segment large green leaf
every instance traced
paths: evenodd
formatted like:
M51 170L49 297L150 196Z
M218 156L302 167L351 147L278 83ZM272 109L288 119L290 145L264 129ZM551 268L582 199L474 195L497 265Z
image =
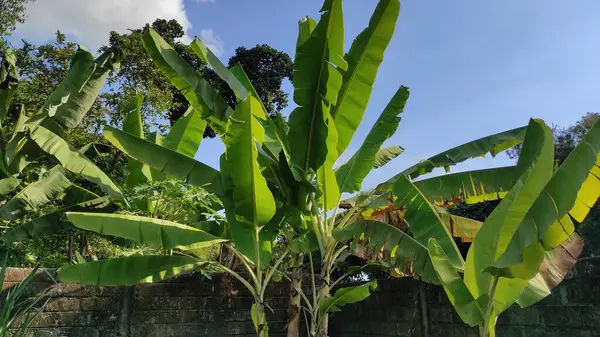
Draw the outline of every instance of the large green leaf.
M326 110L327 130L328 128L326 143L327 149L327 153L325 161L321 167L317 170L317 183L318 189L317 198L321 208L328 211L338 206L341 194L333 167L338 156L337 149L338 134L330 114Z
M218 133L224 133L227 119L231 114L232 110L226 102L220 95L217 90L213 87L189 64L152 28L148 28L143 32L142 39L145 48L155 64L175 87L183 94L195 111L201 114L203 119L206 119L211 128Z
M588 213L590 208L594 206L600 194L600 144L600 121L595 124L549 180L527 213L518 229L510 239L508 246L500 257L490 266L494 269L504 269L509 266L523 262L523 249L544 239L548 248L553 248L569 237L575 231L568 214L582 221ZM557 230L547 231L553 225Z
M198 260L192 257L180 255L166 255L154 256L151 255L147 256L133 256L96 261L80 264L70 265L59 269L58 274L60 281L66 283L81 283L89 285L106 286L111 286L134 285L142 283L151 283L161 281L178 275L185 272L190 272L210 263Z
M446 252L447 252L449 259L456 269L461 270L464 268L464 261L458 249L450 232L443 222L438 213L419 190L406 176L397 178L393 191L396 198L396 204L400 209L405 210L404 218L408 225L413 236L421 245L426 246L430 238L435 238Z
M420 243L401 230L391 225L382 222L371 220L364 220L355 222L345 227L333 231L334 238L338 241L342 241L351 240L350 247L350 251L355 255L375 264L380 265L386 268L398 268L402 273L430 283L438 283L437 277L429 258L426 246Z
M292 162L294 166L303 171L311 169L315 172L322 166L326 159L327 153L327 116L330 110L337 102L337 98L342 82L342 71L347 70L347 62L343 59L344 47L344 26L341 0L327 0L323 6L321 19L307 39L305 34L313 26L313 21L308 18L299 21L300 31L294 64L294 100L298 106L291 112L289 120L289 138L295 140L290 143Z
M5 48L2 60L0 64L0 123L2 123L7 116L10 103L16 91L19 81L18 71L15 65L16 59L12 50Z
M209 48L199 38L195 38L191 45L192 50L207 64L208 64L221 79L228 84L239 100L244 100L248 95L248 91L238 78L229 70Z
M383 60L385 51L394 33L397 19L400 11L400 0L380 0L370 20L368 27L357 36L345 58L348 63L348 70L344 73L342 85L338 95L337 102L331 112L339 135L337 150L340 155L345 151L360 123L369 101L379 66Z
M196 111L191 106L175 124L164 139L163 143L166 148L187 156L193 159L197 152L203 138L203 134L206 127L206 123Z
M112 181L107 175L92 162L67 143L64 139L41 126L28 125L30 132L29 136L44 152L58 160L65 169L81 176L87 180L98 185L102 191L114 198L122 200L124 199L122 192Z
M462 320L471 326L475 326L479 324L483 323L485 314L476 299L467 287L457 271L439 243L432 237L428 243L428 252L436 273L451 303Z
M376 162L378 153L383 143L393 135L396 131L401 119L399 116L403 111L409 96L409 88L401 86L381 114L358 150L347 163L338 168L336 173L337 181L341 191L351 193L360 190L362 183L365 178L374 167ZM396 3L397 1L384 1L382 2Z
M552 175L553 167L553 139L551 130L540 120L531 120L516 170L519 177L510 191L487 219L479 231L468 252L465 270L465 283L476 299L488 293L493 280L493 275L485 271L488 266L498 259L505 251L512 237L525 217L528 210L532 205ZM527 258L526 264L510 267L499 276L517 276L521 278L509 278L501 277L494 298L494 313L499 314L512 305L527 284L528 280L536 274L544 255L540 245L536 244L528 247L526 252Z
M133 98L132 98L126 107L125 112L127 114L123 122L123 131L139 138L144 138L143 123L142 124L141 108L143 100L143 96L137 95ZM128 158L127 166L129 173L126 180L126 184L129 188L148 182L152 177L149 167L132 158Z
M419 176L433 171L434 168L443 167L448 171L450 167L471 158L481 157L489 153L493 156L522 142L526 131L526 127L522 127L481 138L461 145L436 155L420 162L399 173L399 174L391 178L377 187L378 190L388 190L392 188L393 184L398 177L406 175L413 179Z
M153 218L130 215L95 213L67 212L67 219L77 227L81 229L92 231L102 235L106 235L115 236L134 241L141 244L155 245L164 249L180 249L184 250L202 248L223 242L224 240L208 233L193 227L169 221Z
M72 185L71 181L64 176L64 171L59 165L50 170L46 177L29 185L22 190L0 208L0 218L7 220L14 220L20 218L25 212L33 211L55 199L59 194L63 192Z
M520 295L516 302L522 307L526 307L534 304L551 294L551 290L560 284L567 274L576 263L578 258L583 250L583 240L578 234L574 234L554 250L546 252L545 258L540 267L539 272L534 278L530 280L526 287Z
M485 201L502 199L509 191L517 177L515 176L516 166L477 170L451 174L443 175L418 181L414 183L429 200L439 204L454 203L458 200L469 204L473 204Z
M110 204L110 197L106 196L78 202L61 208L40 216L17 226L13 227L7 231L0 237L0 241L10 243L26 239L31 237L56 234L65 229L70 227L69 221L64 220L64 213L71 211L108 211Z
M357 286L344 287L337 290L334 295L325 299L319 306L319 316L322 317L326 314L341 311L341 307L348 304L359 302L367 298L377 287L377 281L373 279L373 281Z
M228 221L229 228L234 242L247 257L261 266L265 266L269 261L263 261L264 254L257 254L255 247L259 245L261 228L267 224L275 214L276 208L274 198L260 169L258 161L258 148L262 146L264 139L264 130L258 119L265 119L266 115L260 102L251 95L245 100L239 103L228 123L225 141L226 152L221 164L221 169L227 176L227 183L231 200L227 200L226 210L228 218L236 221ZM253 236L247 236L248 228L253 231ZM261 242L265 247L271 243ZM232 212L236 215L232 218ZM256 261L259 255L260 261Z
M0 196L3 196L11 192L18 186L19 186L19 180L14 177L7 177L9 178L0 179Z
M185 181L186 183L202 187L214 192L219 184L219 172L212 168L191 158L145 140L141 139L119 130L107 126L104 131L105 138L112 144L127 155L165 174Z
M51 95L33 118L28 122L41 125L55 133L62 135L69 129L76 127L81 121L94 103L109 73L118 69L122 54L121 50L109 49L101 54L98 58L94 59L92 54L84 48L80 46L72 58L70 68L66 77Z

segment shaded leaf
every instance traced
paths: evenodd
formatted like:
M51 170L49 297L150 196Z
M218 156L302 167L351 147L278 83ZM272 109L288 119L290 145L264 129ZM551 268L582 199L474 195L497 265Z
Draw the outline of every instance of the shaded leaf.
M471 326L475 326L484 322L484 314L481 307L467 287L443 249L435 239L431 238L428 243L428 250L430 258L441 283L450 301L458 314L463 321Z
M343 228L334 230L333 235L337 241L342 241L351 240L350 247L350 251L355 255L370 262L377 264L389 269L398 268L405 274L430 283L438 283L437 277L429 258L426 246L420 243L401 230L391 225L381 222L372 220L356 221Z
M64 218L64 213L71 211L108 211L110 204L110 197L106 196L80 202L66 206L45 214L34 219L14 227L5 232L0 238L0 241L7 243L14 242L37 236L52 235L60 232L65 229L71 226Z
M189 272L206 265L210 262L204 262L188 256L178 255L168 255L154 256L150 255L148 256L133 256L96 261L80 264L66 266L59 269L58 274L60 281L66 283L81 283L89 285L106 286L134 285L142 283L152 283L160 281L176 276L185 272Z
M464 261L459 251L454 242L452 235L443 223L438 213L413 183L406 177L399 177L396 181L393 192L396 197L395 203L400 209L405 210L404 218L408 225L413 236L421 245L426 246L430 238L435 238L443 249L448 252L448 258L457 270L462 270L464 267Z
M50 170L46 177L29 185L23 189L1 207L0 208L0 218L7 220L14 220L19 218L27 212L35 211L40 207L54 200L59 195L72 185L71 181L64 176L64 171L59 165Z
M208 123L215 132L222 134L225 130L226 121L233 111L220 95L217 90L213 87L189 64L152 28L148 28L143 32L142 39L145 48L155 64L175 87L183 94L195 111L201 114L202 118L207 120Z
M219 59L199 38L195 38L190 45L192 49L204 62L210 66L213 70L232 90L240 101L245 99L248 95L248 91L240 81Z
M18 71L15 65L16 63L16 59L14 53L11 49L6 48L4 51L2 61L0 64L0 123L2 123L7 116L10 103L16 91L19 81Z
M517 300L517 303L522 307L526 307L534 304L551 294L551 290L560 284L567 274L576 263L578 258L583 250L583 240L578 234L573 234L569 239L564 242L558 247L552 251L546 252L546 255L540 267L539 272L533 279L531 279Z
M124 200L122 192L112 181L109 177L92 162L72 147L62 138L41 126L29 125L30 133L29 137L45 152L59 161L65 169L81 176L87 180L98 185L100 189L112 197L120 200Z
M348 304L359 302L367 298L377 287L377 281L375 280L359 286L351 286L338 289L333 296L327 298L320 304L319 311L319 316L322 317L329 313L341 311L341 307Z
M217 188L213 183L219 184L219 172L212 168L191 158L145 140L133 136L129 134L107 126L104 131L104 135L108 141L125 154L167 175L183 180L189 184L202 187L214 192Z
M143 99L142 95L136 95L128 104L125 109L127 114L123 122L123 131L127 132L136 137L140 138L144 138L144 134L142 121L141 110ZM149 167L132 158L128 158L127 167L129 174L126 180L126 186L130 188L148 182L152 177Z
M166 249L180 249L184 250L202 248L223 242L224 240L196 228L174 222L153 218L130 215L116 214L94 213L68 212L67 219L77 227L81 229L92 231L102 235L106 235L115 236L134 241L140 244L148 244L157 246Z

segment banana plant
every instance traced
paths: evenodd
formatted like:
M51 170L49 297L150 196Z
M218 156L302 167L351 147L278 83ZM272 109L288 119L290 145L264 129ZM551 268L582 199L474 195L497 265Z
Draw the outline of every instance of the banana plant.
M460 269L453 263L447 249L434 238L429 239L428 251L436 273L455 309L464 322L472 326L479 326L481 336L494 336L497 317L515 302L523 307L532 305L550 294L551 289L559 283L576 261L582 250L584 242L576 235L574 223L583 221L600 195L600 170L600 123L596 123L560 167L554 170L553 143L551 131L544 123L532 119L515 172L519 177L478 232L469 250L464 268ZM463 278L459 272L464 272Z
M78 150L66 142L61 136L80 123L94 102L108 74L118 67L121 56L119 50L108 50L95 59L90 52L81 47L73 55L67 76L49 97L40 110L31 115L26 113L25 107L21 106L18 116L14 121L12 131L6 122L12 97L18 88L18 73L12 53L7 50L0 65L0 120L2 131L0 139L0 196L11 195L0 207L0 219L9 223L6 229L0 237L0 241L9 244L32 236L53 234L71 226L64 219L64 213L69 210L107 211L112 210L112 201L123 200L123 195L118 186L85 155L99 149L98 145L91 144ZM21 171L33 162L40 165L40 179L29 183L18 179ZM94 183L107 195L101 196L73 183L76 176ZM45 167L53 167L45 173Z
M408 210L404 217L411 222L422 224L422 212L427 212L424 219L438 221L433 228L414 226L413 237L394 227L377 221L356 219L364 207L382 196L372 193L347 211L341 208L342 194L359 191L364 179L372 169L384 165L403 151L400 147L381 147L397 130L409 93L408 87L400 87L383 111L361 146L348 162L334 168L339 157L347 148L362 119L386 48L392 38L400 8L399 0L380 0L367 28L356 39L345 56L342 1L329 0L324 3L319 23L307 17L300 21L294 72L294 99L298 106L291 114L288 123L282 118L267 119L263 105L241 67L226 68L198 38L191 47L234 91L239 102L233 110L211 85L196 72L151 28L143 33L143 44L156 65L184 95L201 120L191 123L198 128L206 123L219 133L227 151L221 156L220 172L172 148L143 139L139 131L131 133L107 127L103 135L117 148L133 159L160 173L206 189L217 194L223 203L227 220L227 234L219 237L189 226L145 218L106 214L69 213L67 217L77 227L175 250L177 255L136 257L100 261L66 267L59 272L62 280L104 285L132 284L160 280L186 271L213 266L231 274L249 289L255 300L251 313L258 336L267 336L264 291L283 260L289 255L299 264L308 255L311 274L311 293L306 294L297 286L310 320L309 333L313 336L327 336L328 316L345 304L362 300L376 287L375 283L331 292L347 275L332 281L331 276L341 258L349 253L359 255L384 250L376 260L379 265L405 272L408 265L415 266L410 275L434 282L438 280L427 252L425 240L433 235L446 249L452 248L452 237L433 207L423 209L416 207L428 201L405 175L415 177L438 167L448 167L462 161L489 153L494 155L523 140L525 129L521 128L486 137L448 151L417 164L381 186L382 194L396 186L400 206ZM246 270L248 277L214 262L202 261L192 255L195 248L216 244L225 245L234 252ZM271 250L283 228L292 233L289 246L275 259ZM463 269L465 263L455 249L451 253L453 265ZM312 251L319 251L318 267L312 259Z

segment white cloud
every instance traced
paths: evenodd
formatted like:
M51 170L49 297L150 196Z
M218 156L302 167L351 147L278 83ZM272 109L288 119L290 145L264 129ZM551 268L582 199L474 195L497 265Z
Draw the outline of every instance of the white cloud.
M213 29L202 29L200 32L200 38L209 49L218 57L223 56L223 43L220 37L214 33Z
M54 31L59 30L94 52L99 46L108 42L108 33L113 30L123 34L129 29L141 28L144 24L153 22L156 18L171 19L176 19L183 27L186 32L192 27L186 13L183 0L38 0L29 4L27 8L27 18L25 23L18 26L15 33L15 37L24 38L35 43L40 43L53 38ZM186 41L190 38L185 36L182 40Z

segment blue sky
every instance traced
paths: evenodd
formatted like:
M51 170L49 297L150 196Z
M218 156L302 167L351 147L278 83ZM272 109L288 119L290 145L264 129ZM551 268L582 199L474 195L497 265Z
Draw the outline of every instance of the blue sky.
M449 148L480 137L527 124L529 117L543 118L548 124L571 125L588 111L600 111L600 19L600 0L556 1L427 1L407 0L403 2L395 36L385 55L364 120L343 160L352 154L398 87L404 85L411 87L411 95L398 131L387 145L397 144L406 148L406 152L390 164L370 175L362 187L370 187L414 163ZM85 4L76 0L38 0L31 5L30 20L14 34L40 42L51 38L55 26L91 47L106 39L109 28L119 30L138 27L156 17L174 17L183 22L189 36L208 36L219 49L225 63L237 46L251 47L263 42L294 56L298 20L307 15L316 19L323 0L140 0L124 2L117 0L87 0ZM367 24L377 2L373 0L344 0L346 35L346 49ZM224 150L218 140L205 140L197 156L199 160L218 168L218 155ZM459 166L454 171L513 164L511 160L502 154L495 159L481 158ZM291 95L292 89L288 82L284 87ZM294 105L291 101L288 113Z
M600 46L598 42L600 1L574 1L570 2L548 1L473 1L463 2L407 0L403 2L395 36L385 55L364 120L343 160L356 149L399 85L411 87L411 95L397 134L387 143L405 146L406 152L387 166L370 174L363 187L370 187L417 161L473 139L527 124L530 117L543 118L549 124L570 125L588 111L600 111ZM227 59L238 45L250 47L258 43L265 43L294 55L298 19L306 15L317 18L321 2L314 0L292 1L234 1L216 0L212 3L187 2L188 13L193 26L210 26L224 43L222 59ZM377 1L345 0L344 5L347 49L355 36L366 26ZM514 163L503 154L495 158L478 159L459 166L454 171L508 165ZM197 156L207 161L205 153L215 151L218 146L206 142ZM209 159L211 165L216 165L216 159Z

